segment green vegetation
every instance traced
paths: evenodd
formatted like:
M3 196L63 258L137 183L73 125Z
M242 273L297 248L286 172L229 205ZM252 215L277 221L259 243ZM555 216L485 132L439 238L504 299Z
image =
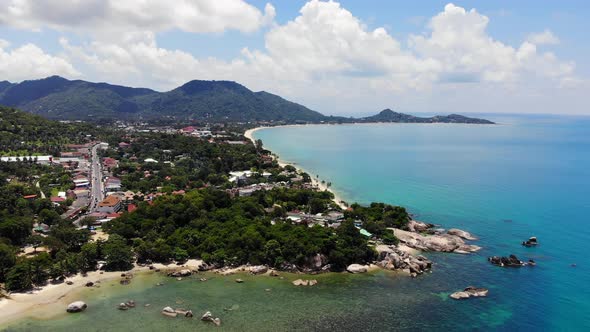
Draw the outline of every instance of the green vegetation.
M88 124L77 123L73 124L66 124L47 120L39 116L30 114L14 109L0 106L0 155L22 156L26 156L46 154L57 156L63 151L66 144L75 143L86 140L88 135L96 135L98 131L97 128Z

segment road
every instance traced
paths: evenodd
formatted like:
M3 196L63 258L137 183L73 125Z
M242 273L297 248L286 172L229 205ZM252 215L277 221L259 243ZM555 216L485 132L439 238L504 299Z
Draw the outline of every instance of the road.
M102 166L97 152L99 145L98 143L91 148L90 155L90 174L91 188L90 197L89 212L93 212L96 211L99 202L100 202L104 199L102 177Z

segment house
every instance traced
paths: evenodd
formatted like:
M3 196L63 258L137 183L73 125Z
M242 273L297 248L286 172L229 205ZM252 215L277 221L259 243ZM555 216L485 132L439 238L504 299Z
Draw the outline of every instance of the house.
M132 212L136 210L137 208L138 207L134 204L129 204L127 207L127 212L131 213Z
M121 142L118 144L119 148L126 148L130 146L130 144L125 142Z
M54 197L50 197L50 201L55 205L59 205L61 203L65 202L66 200L65 198L56 196L52 196Z
M103 212L108 214L110 213L114 213L118 212L121 208L121 200L119 197L112 195L106 197L103 201L99 203L97 210L99 212Z
M121 190L121 181L119 178L115 177L108 177L106 181L105 182L105 190L109 192L116 192Z
M90 183L89 179L85 176L81 174L76 176L75 176L73 180L74 183L76 188L84 188L89 186L90 184Z
M103 160L103 167L109 170L118 167L118 162L116 159L108 157L105 157Z

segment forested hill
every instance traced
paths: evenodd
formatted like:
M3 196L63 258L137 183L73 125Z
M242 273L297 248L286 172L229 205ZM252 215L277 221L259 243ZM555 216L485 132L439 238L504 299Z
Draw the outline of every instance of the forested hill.
M43 117L26 113L15 109L0 106L0 155L22 155L45 154L58 155L62 147L66 144L77 143L86 139L88 134L92 136L97 134L98 129L92 125L80 123L67 124L45 119Z
M327 116L296 103L286 100L281 97L264 91L254 92L236 82L230 81L212 81L194 80L167 92L159 92L144 88L134 88L103 83L93 83L80 80L70 80L57 76L53 76L43 79L26 81L16 84L5 81L0 82L0 104L18 108L50 119L67 120L80 120L92 122L122 120L164 120L176 122L191 120L214 122L252 122L307 123L399 122L416 123L465 123L484 124L493 122L487 120L471 118L459 115L439 116L423 118L396 112L387 109L376 115L363 118L350 118L335 116Z
M453 114L446 116L421 117L395 112L389 109L385 109L376 115L359 119L360 121L369 122L384 122L407 123L458 123L481 124L493 124L494 122L484 119L466 117L461 115Z
M78 80L69 80L56 76L43 79L27 81L18 84L0 83L0 104L14 107L52 119L81 120L89 121L98 120L119 120L150 119L166 117L180 119L190 119L214 121L284 121L288 122L303 121L310 122L321 121L324 116L305 107L266 92L254 92L235 82L227 81L192 81L168 92L157 92L149 89L124 87L105 83L94 83Z

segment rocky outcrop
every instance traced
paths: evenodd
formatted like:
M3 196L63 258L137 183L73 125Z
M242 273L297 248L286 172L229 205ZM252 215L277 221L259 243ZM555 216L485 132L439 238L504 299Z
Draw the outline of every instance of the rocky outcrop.
M76 301L71 303L67 306L66 311L69 313L74 313L81 312L87 309L87 305L85 302L81 301Z
M466 240L470 240L472 241L478 239L468 232L458 229L452 228L454 229L449 229L447 232L447 234L454 235Z
M448 252L463 253L468 253L475 252L481 249L481 247L474 245L466 244L464 240L459 236L450 234L432 235L423 235L408 231L397 229L393 229L395 236L403 243L409 247L424 251Z
M434 225L432 224L422 222L414 220L410 220L407 225L407 227L408 231L413 232L425 232L434 227Z
M516 256L512 254L511 255L507 257L493 256L488 258L488 261L494 265L496 265L502 267L521 267L526 265L528 264L522 261Z
M347 267L347 271L354 274L355 273L364 273L368 271L368 267L364 265L356 264L352 264Z
M450 294L449 296L454 299L458 300L463 299L467 299L473 297L486 297L488 293L488 289L482 288L478 288L473 286L469 286L462 291L460 291Z
M432 265L432 262L422 255L412 255L393 246L379 246L377 249L379 253L379 258L376 264L382 268L390 270L399 270L407 272L413 277L415 277L431 269Z

